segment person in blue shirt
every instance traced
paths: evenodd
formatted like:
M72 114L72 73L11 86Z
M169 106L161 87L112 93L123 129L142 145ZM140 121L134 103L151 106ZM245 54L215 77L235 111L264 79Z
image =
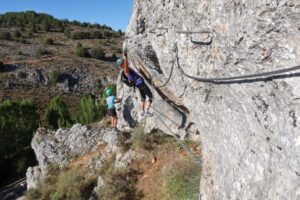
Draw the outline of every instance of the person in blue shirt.
M108 88L105 91L105 93L107 97L106 99L108 108L108 114L111 118L111 124L114 129L117 130L117 119L118 121L117 116L116 109L114 104L117 103L118 103L122 100L120 98L116 98L112 93L112 90Z

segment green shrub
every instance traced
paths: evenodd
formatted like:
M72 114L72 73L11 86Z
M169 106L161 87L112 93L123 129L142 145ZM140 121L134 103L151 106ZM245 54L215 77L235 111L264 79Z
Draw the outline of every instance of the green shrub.
M195 161L188 159L182 160L177 160L165 167L164 171L162 173L163 186L162 191L165 199L174 200L194 200L199 199L199 190L201 174L201 170L199 166Z
M43 184L38 186L38 188L33 190L28 190L26 193L26 199L31 200L76 200L82 200L89 199L91 193L96 184L96 178L92 177L86 178L86 174L82 169L78 168L67 170L60 170L58 165L49 165L47 167L45 180Z
M36 24L33 23L30 25L29 32L34 33L38 32L37 31L37 27Z
M99 39L103 38L103 36L101 32L99 31L94 31L93 33L92 31L92 36L91 37L95 39Z
M43 48L38 48L36 54L37 56L41 56L46 55L51 53L47 50Z
M152 146L150 142L144 132L144 127L140 126L136 128L132 136L132 147L135 149L140 149L151 150L152 148Z
M88 49L84 47L80 47L82 48L77 48L76 51L77 56L82 57L90 57L90 55Z
M94 48L90 50L89 53L91 58L98 59L104 59L105 57L105 53L103 49L101 48Z
M89 199L91 193L96 184L96 179L94 178L84 178L87 176L83 172L78 169L72 169L67 171L60 174L56 183L54 191L50 194L51 200L64 200L62 199L69 200L82 200Z
M112 32L107 30L106 29L103 33L103 34L105 38L109 38L113 36Z
M54 83L58 83L60 80L61 73L57 70L54 70L50 72L49 77L50 82Z
M30 38L34 36L33 32L30 30L28 30L25 35L26 37Z
M142 192L137 190L136 185L136 184L138 180L137 176L138 172L132 169L128 169L130 170L119 170L115 171L108 175L105 179L105 186L101 187L98 193L100 199L119 200L136 200L141 199L143 198L143 194Z
M26 44L28 42L23 38L25 37L21 37L18 39L18 43L19 42L23 44Z
M72 121L69 112L65 103L59 96L56 96L52 98L48 107L45 112L45 118L47 125L55 130L56 130L61 127L69 127L72 125Z
M115 51L117 54L121 54L122 53L122 49L118 47L116 49L115 47Z
M86 39L90 39L91 37L91 33L89 32L78 31L74 32L71 32L70 37L71 39L75 40Z
M85 96L81 98L80 103L80 109L78 117L78 121L82 124L86 124L94 122L98 120L102 117L103 117L99 111L95 99L94 99L90 96Z
M32 101L25 100L18 102L7 100L0 103L0 169L0 184L3 185L8 180L19 178L19 176L25 174L27 167L35 164L33 151L24 148L29 147L34 133L39 125L39 117L36 106Z
M89 50L88 52L88 48L83 47L81 43L77 43L76 51L76 55L80 57L90 57Z
M20 32L17 30L16 29L13 33L13 37L18 38L20 38L22 36Z
M45 38L43 41L44 44L49 45L53 45L54 44L54 40L51 38Z
M0 33L0 39L9 40L11 39L11 34L9 32L5 31L1 32Z
M71 29L69 27L64 30L64 35L69 38L70 38L71 34Z
M41 25L41 29L46 32L50 31L51 27L51 24L46 21L44 21Z

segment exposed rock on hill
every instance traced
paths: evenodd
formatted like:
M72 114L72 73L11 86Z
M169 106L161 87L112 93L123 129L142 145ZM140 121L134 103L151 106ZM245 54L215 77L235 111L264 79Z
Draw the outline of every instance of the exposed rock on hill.
M203 1L189 0L185 1L177 0L172 1L164 0L135 0L133 14L128 28L126 45L131 59L131 66L139 70L148 79L148 85L156 85L152 89L155 94L154 109L156 117L148 118L146 124L148 130L158 128L171 134L176 133L182 137L189 136L195 138L200 136L203 150L203 164L201 186L201 199L300 199L300 181L299 177L300 155L300 95L299 73L277 75L270 78L261 77L257 79L245 80L237 80L219 84L215 84L196 81L184 75L179 69L180 66L187 75L206 78L214 77L218 78L252 74L289 68L300 64L300 2L296 0L240 1L219 0ZM119 85L119 96L123 96L125 112L132 112L121 120L120 128L124 130L140 120L138 114L138 103L136 98L131 98L133 92L125 86Z
M91 152L95 151L101 144L106 144L106 150L103 151L95 161L98 165L90 164L91 168L99 168L105 159L117 151L117 132L107 129L103 128L89 129L85 126L79 124L75 124L72 128L68 129L60 129L56 131L50 131L43 128L38 129L32 141L32 147L36 155L37 161L38 159L39 166L35 167L30 167L27 171L26 177L27 175L28 188L32 188L36 187L38 182L42 182L48 164L57 164L61 167L66 167L73 158L79 157ZM126 163L128 159L124 159L119 161L118 165L122 165L122 161Z

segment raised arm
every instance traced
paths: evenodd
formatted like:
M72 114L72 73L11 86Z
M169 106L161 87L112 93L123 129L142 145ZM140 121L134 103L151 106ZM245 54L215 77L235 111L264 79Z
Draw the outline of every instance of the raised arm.
M129 76L129 72L128 59L127 52L125 51L123 52L124 64L124 72L127 77Z

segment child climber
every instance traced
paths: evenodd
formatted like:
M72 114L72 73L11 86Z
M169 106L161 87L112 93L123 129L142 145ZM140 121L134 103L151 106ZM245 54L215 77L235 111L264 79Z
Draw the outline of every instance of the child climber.
M117 130L117 116L116 109L114 104L117 103L118 103L122 100L120 98L116 98L112 93L112 90L108 88L105 91L105 93L107 97L106 99L108 108L108 113L111 118L111 124L114 129Z

